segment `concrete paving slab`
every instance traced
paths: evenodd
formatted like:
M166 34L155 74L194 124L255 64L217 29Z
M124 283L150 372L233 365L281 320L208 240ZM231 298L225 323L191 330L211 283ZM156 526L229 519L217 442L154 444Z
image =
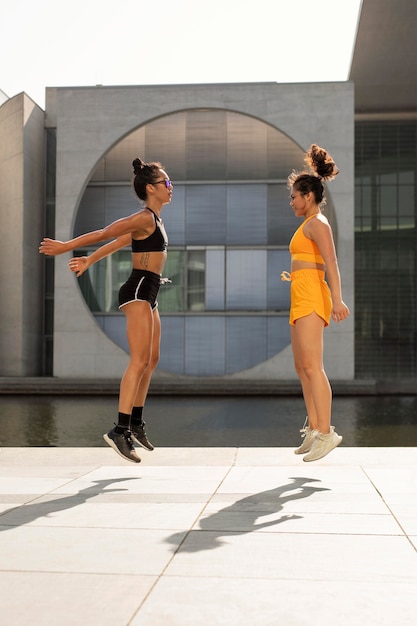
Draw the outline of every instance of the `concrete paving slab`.
M391 513L408 536L414 535L417 536L417 503L416 498L411 498L405 502L392 501L390 498L386 498L385 501Z
M56 488L54 493L78 493L82 491L89 491L95 488L97 492L111 490L114 482L119 489L127 488L130 493L167 493L195 493L212 494L217 488L230 468L222 465L212 467L208 471L206 467L193 466L191 472L189 466L144 466L130 465L126 468L126 461L125 466L120 468L104 467L94 470L71 482Z
M266 574L269 579L293 579L332 581L340 581L394 582L399 583L407 581L417 583L416 554L405 537L334 534L294 534L227 531L193 531L188 534L180 549L166 570L165 576L182 576L240 578L238 577L264 578ZM167 539L175 545L178 535L174 534Z
M119 529L56 527L40 527L28 526L14 527L2 526L0 537L0 551L3 570L22 571L117 574L146 575L159 575L166 567L173 553L165 540L167 534L165 530ZM178 545L181 540L181 533L179 533ZM187 534L183 530L182 535Z
M315 463L306 463L289 448L163 448L144 454L141 465L129 464L108 448L0 448L0 600L2 624L78 626L82 622L94 626L222 626L312 626L373 626L415 626L415 600L417 589L417 454L414 448L339 448Z
M33 466L46 465L62 467L69 466L74 468L78 466L95 467L107 466L137 467L160 465L188 465L196 466L229 465L234 463L237 453L237 449L228 447L224 448L220 447L157 448L153 451L147 451L138 447L138 452L142 459L142 464L130 464L116 454L110 447L103 447L71 447L59 448L55 447L11 448L0 448L0 466Z
M130 623L131 618L145 599L158 578L153 576L109 575L78 573L65 573L29 571L17 572L1 572L0 600L2 624L9 626L57 626L75 626L85 624L92 626L113 626Z
M396 584L360 582L350 582L326 581L324 585L322 580L304 582L299 580L279 580L242 578L224 578L164 577L152 591L140 611L131 622L131 626L195 626L201 624L224 626L342 626L376 625L381 626L412 626L415 615L415 588L411 583Z
M302 461L299 455L295 455L292 448L238 448L236 458L236 465L258 465L256 459L259 458L259 451L262 450L262 465L293 465L299 467L321 467L360 466L365 464L370 467L415 467L417 462L417 447L388 448L372 447L347 447L342 445L337 450L336 454L332 453L320 460L308 463Z

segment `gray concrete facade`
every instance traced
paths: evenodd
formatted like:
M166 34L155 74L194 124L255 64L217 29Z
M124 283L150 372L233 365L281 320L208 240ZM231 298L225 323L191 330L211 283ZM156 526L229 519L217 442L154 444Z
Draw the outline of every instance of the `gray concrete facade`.
M44 112L26 95L21 93L0 105L0 218L3 237L0 249L0 283L1 287L0 310L0 376L39 376L42 372L41 356L43 307L43 264L38 252L39 242L44 230Z
M349 380L354 378L354 94L353 82L338 83L284 84L268 83L115 87L47 88L46 93L46 128L57 128L56 181L56 238L64 240L72 238L75 218L84 190L99 160L121 139L139 127L159 117L183 110L210 108L231 111L258 118L282 131L304 150L314 142L326 147L335 158L341 173L332 184L331 193L337 220L337 250L342 275L343 295L351 310L351 317L339 327L333 324L326 330L325 363L332 379ZM118 378L127 363L127 355L103 333L86 305L73 275L67 270L68 255L55 260L54 375L60 377ZM259 379L296 378L289 345L279 354L249 370L233 374L231 378ZM173 377L168 373L158 370L155 377Z

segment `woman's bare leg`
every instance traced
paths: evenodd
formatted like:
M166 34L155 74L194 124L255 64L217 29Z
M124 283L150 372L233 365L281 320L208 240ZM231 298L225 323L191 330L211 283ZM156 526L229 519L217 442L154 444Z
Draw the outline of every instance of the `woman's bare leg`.
M160 354L161 323L158 309L153 310L153 331L150 360L148 365L142 376L141 380L139 384L133 406L143 407L147 396L152 375L158 363Z
M154 315L148 302L144 301L129 303L123 307L123 311L126 317L126 330L130 356L128 365L124 373L120 383L119 406L119 412L130 415L144 375L151 362L154 326Z
M309 380L307 376L306 377L301 366L302 358L301 349L298 344L298 337L296 331L296 326L291 326L291 339L294 361L296 371L301 383L303 396L306 408L308 419L308 426L313 430L317 430L317 416L312 394Z
M295 326L291 326L291 337L295 368L300 379L309 420L309 427L324 434L330 433L332 393L328 379L323 366L323 338L324 322L317 314L313 313L308 316L297 319Z

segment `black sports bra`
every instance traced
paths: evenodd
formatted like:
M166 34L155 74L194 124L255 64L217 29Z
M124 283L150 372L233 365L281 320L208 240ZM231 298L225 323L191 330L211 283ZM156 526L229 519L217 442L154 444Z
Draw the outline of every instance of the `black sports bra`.
M154 215L155 225L155 230L149 237L140 240L132 238L131 243L132 253L143 252L163 252L167 250L168 243L168 239L162 222L152 210L146 207Z

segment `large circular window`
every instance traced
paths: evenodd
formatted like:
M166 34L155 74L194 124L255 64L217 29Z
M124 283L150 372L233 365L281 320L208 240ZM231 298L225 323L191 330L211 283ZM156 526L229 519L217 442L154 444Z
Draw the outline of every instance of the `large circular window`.
M86 188L75 221L74 236L96 229L137 210L139 203L131 188L131 162L137 155L146 161L160 160L175 185L172 203L164 207L162 216L169 238L168 259L164 273L173 282L162 287L158 298L163 330L159 368L176 374L200 376L219 376L247 370L277 354L289 344L288 310L289 306L289 287L279 279L281 271L289 269L288 242L300 222L293 216L288 200L287 177L291 170L303 168L304 151L282 132L261 120L234 112L212 109L183 111L156 119L135 130L108 151L99 163ZM92 266L80 280L80 287L87 304L104 332L127 352L123 314L117 307L118 290L131 271L130 251L126 248ZM329 194L325 213L334 224L334 213ZM94 248L76 252L88 254Z

